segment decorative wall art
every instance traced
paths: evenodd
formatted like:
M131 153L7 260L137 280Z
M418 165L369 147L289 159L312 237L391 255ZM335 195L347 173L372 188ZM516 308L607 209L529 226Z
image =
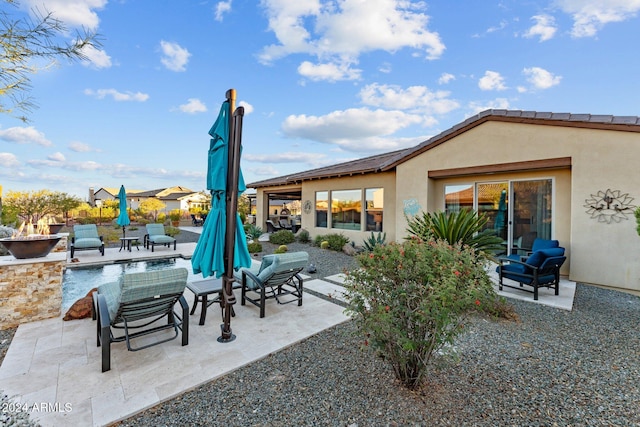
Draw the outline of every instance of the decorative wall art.
M585 200L586 213L590 215L592 219L596 219L600 222L609 224L613 222L618 223L623 220L629 220L628 215L632 216L636 206L630 203L635 199L627 194L629 193L622 194L620 190L612 190L608 189L605 191L599 191L595 194L591 194L591 198Z

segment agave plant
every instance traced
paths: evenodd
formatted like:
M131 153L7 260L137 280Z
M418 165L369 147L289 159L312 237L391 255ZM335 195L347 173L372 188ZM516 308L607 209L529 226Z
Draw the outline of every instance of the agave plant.
M457 212L452 212L448 214L444 212L429 213L425 212L412 218L407 218L408 226L407 230L410 234L425 240L431 237L444 240L451 244L461 243L488 254L501 248L502 239L495 234L494 230L490 229L484 229L488 219L484 214L478 215L475 211L468 209L463 209Z
M380 231L375 237L374 232L371 232L371 236L365 240L363 242L364 249L369 252L372 252L376 246L380 245L384 245L386 242L386 231L383 235Z

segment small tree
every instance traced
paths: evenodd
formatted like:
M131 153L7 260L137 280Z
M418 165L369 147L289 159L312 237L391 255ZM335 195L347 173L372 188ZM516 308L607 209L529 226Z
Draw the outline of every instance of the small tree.
M54 192L47 190L40 190L36 191L26 192L8 191L4 201L4 207L11 213L16 215L25 221L35 223L42 218L48 215L61 215L79 206L82 202L78 197L59 192Z
M148 198L140 203L139 208L144 214L153 213L154 221L157 221L158 216L158 212L163 210L166 206L166 204L156 198Z

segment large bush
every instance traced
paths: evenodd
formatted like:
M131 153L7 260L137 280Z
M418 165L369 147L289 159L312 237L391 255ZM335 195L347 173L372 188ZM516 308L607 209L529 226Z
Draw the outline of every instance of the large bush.
M295 236L293 232L289 230L280 230L270 234L269 238L269 242L275 244L280 245L284 245L295 242Z
M334 233L332 234L324 235L320 235L316 236L314 241L316 246L320 246L324 241L328 242L328 248L335 251L341 251L345 244L349 242L349 238L341 234Z
M431 357L448 344L452 344L456 336L461 332L466 315L474 310L481 309L484 304L494 304L496 297L492 284L474 249L431 239L425 242L416 237L401 244L376 245L371 252L364 253L358 256L359 268L348 273L345 285L349 312L355 320L360 334L364 337L365 343L392 365L397 378L409 388L416 388L423 382Z

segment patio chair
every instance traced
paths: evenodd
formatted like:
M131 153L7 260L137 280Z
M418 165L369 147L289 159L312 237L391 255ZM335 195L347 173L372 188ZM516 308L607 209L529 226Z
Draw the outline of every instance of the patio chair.
M526 255L514 254L509 255L508 258L518 261L524 261L534 252L545 249L559 248L559 241L555 240L539 238L535 238L532 243L531 250L527 251Z
M91 250L95 249L99 250L102 256L104 256L104 245L103 236L99 236L97 226L94 224L88 224L84 225L73 225L74 233L70 244L71 258L74 258L74 253L79 250Z
M191 214L192 221L192 225L197 226L202 226L204 222L201 218L197 218L194 214Z
M555 295L559 295L560 268L567 258L564 255L565 249L560 247L543 249L533 252L526 260L517 260L505 257L499 259L499 264L496 270L499 275L499 290L507 287L533 293L534 300L538 300L539 292L539 288L544 287L555 290ZM503 283L505 278L519 283L519 286L511 285ZM525 285L534 289L524 288Z
M285 220L281 219L278 221L281 228L282 229L292 230L292 225L288 222Z
M188 275L186 267L145 272L124 274L120 281L103 284L93 294L92 318L97 321L97 346L102 348L102 373L110 370L111 343L126 341L128 351L136 351L175 339L178 335L178 329L182 334L182 346L188 345L188 317L189 307L183 295ZM131 340L138 337L155 333L172 328L175 332L172 336L135 348L131 344ZM174 306L178 301L181 307L181 313L174 312ZM114 330L123 330L123 335L115 337ZM167 318L166 323L159 320Z
M280 304L285 304L297 301L298 306L302 306L303 294L303 280L299 273L307 266L309 257L307 252L294 252L290 253L267 255L263 257L260 266L255 265L250 268L244 268L234 273L235 278L241 281L241 306L247 301L260 308L260 318L265 317L265 304L267 299L273 298Z
M166 234L164 226L165 225L153 223L155 224L147 224L146 227L147 233L144 237L144 246L147 250L150 246L153 253L155 245L161 245L169 247L173 242L174 250L176 250L176 239Z
M271 233L279 231L283 228L278 224L276 224L271 220L266 220L267 230L268 233Z

